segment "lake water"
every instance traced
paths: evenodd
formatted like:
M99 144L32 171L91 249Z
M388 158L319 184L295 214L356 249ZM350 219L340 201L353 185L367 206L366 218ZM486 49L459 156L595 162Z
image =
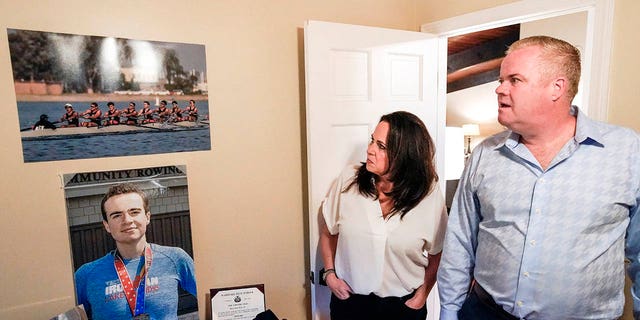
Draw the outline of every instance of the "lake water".
M170 131L152 131L139 133L106 135L63 139L22 141L23 153L25 162L32 162L109 157L152 154L208 150L211 150L210 133L210 128L198 130ZM64 103L58 102L18 102L18 111L20 128L28 128L39 119L41 114L47 114L52 122L61 118L64 113ZM200 117L209 114L208 101L196 101ZM72 103L76 111L83 112L89 108L89 103ZM127 106L129 102L116 102L116 108L121 110ZM97 101L104 115L107 109L105 101ZM176 100L182 109L188 105L187 101ZM142 101L135 101L137 110L142 109Z

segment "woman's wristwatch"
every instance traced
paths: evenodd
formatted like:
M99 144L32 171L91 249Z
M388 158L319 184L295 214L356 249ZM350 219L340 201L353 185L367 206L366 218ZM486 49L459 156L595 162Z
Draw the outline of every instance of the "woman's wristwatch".
M335 269L328 269L324 271L322 275L322 279L326 284L326 280L327 276L331 273L335 273L334 274L336 273Z

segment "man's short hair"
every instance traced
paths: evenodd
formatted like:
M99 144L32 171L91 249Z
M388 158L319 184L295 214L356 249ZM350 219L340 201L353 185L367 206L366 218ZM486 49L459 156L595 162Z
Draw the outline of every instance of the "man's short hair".
M142 199L145 212L149 212L149 201L146 193L139 188L135 185L130 183L121 183L123 184L118 184L111 187L109 189L102 199L101 204L101 211L103 220L107 222L107 213L105 209L105 203L108 199L117 195L132 193L137 193Z
M534 46L541 48L542 52L539 61L541 68L541 75L548 79L557 76L565 76L569 83L567 92L571 101L577 94L581 71L580 51L573 45L565 41L547 36L533 36L518 40L511 45L506 53L508 54L513 51L527 47Z

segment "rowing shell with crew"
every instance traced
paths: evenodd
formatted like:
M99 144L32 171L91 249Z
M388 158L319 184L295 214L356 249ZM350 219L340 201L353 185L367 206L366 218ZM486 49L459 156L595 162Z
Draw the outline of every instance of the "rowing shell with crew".
M190 121L170 122L138 124L134 125L122 124L104 126L86 127L61 127L54 130L45 128L41 129L22 131L21 134L22 140L49 140L73 138L81 138L89 136L120 134L131 134L145 132L157 132L176 131L209 129L209 120L204 120L196 122Z

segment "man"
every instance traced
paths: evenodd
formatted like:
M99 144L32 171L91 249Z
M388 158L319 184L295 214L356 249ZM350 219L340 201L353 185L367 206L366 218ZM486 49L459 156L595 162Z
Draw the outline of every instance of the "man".
M496 90L499 110L498 121L508 129L485 140L475 149L465 169L452 206L438 277L441 305L441 319L615 319L622 315L624 303L624 265L626 240L626 257L632 261L628 273L638 286L640 243L640 138L635 131L591 120L571 103L577 91L580 74L580 58L578 50L566 42L548 37L531 37L516 42L509 49L500 69L500 84ZM640 310L640 288L633 289L635 310Z
M186 117L184 119L182 113L184 112L183 111L179 106L177 102L177 101L174 100L171 102L172 106L170 118L172 122L177 122L184 121Z
M64 113L60 120L62 122L66 122L66 124L60 126L64 128L69 127L78 127L79 125L79 116L77 112L75 111L70 103L66 103L64 106L65 110L65 115Z
M149 202L144 192L130 184L120 184L110 188L102 200L101 206L104 227L116 242L116 249L100 259L83 265L76 271L75 275L78 304L82 304L87 312L95 319L177 319L178 295L178 286L196 296L196 286L193 261L186 252L179 248L162 246L148 243L145 234L147 226L150 222Z
M154 116L153 118L154 111L150 106L150 105L149 101L144 101L143 104L143 108L140 110L139 115L144 117L143 118L142 124L150 123L155 123Z
M195 104L195 100L191 99L190 101L189 99L189 105L185 108L184 112L188 114L188 118L187 116L188 121L196 122L198 119L198 110Z
M129 125L137 125L138 123L138 118L139 114L138 113L135 109L135 102L131 101L126 109L122 111L122 115L126 118L126 124Z
M83 121L82 126L87 127L95 127L95 126L99 127L103 124L101 123L102 117L102 113L98 106L97 102L92 102L89 109L88 109L80 115L90 121L84 122Z
M113 102L109 102L107 103L108 109L105 118L106 118L105 125L116 125L120 124L120 115L121 111L120 111L115 108L115 104Z
M164 123L164 122L168 121L171 114L171 110L167 108L167 102L166 100L162 100L161 102L160 100L160 105L155 111L155 113L157 113L159 118L158 122Z

